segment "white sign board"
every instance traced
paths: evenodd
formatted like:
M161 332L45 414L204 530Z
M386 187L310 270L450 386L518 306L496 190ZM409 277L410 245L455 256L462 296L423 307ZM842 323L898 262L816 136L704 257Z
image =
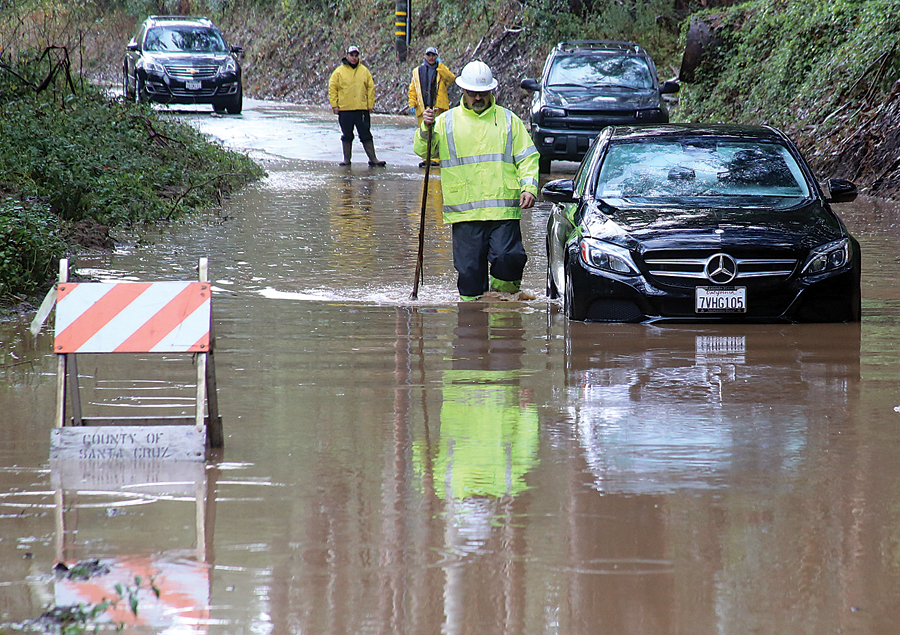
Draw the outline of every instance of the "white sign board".
M205 461L206 439L206 426L161 425L157 426L71 426L52 429L50 459L72 459L95 462L132 460L175 461Z

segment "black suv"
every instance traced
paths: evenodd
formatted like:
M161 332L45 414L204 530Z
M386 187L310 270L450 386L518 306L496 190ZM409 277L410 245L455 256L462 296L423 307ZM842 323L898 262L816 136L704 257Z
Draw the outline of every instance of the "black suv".
M126 47L123 72L123 96L140 101L150 101L168 104L211 104L216 112L240 113L242 109L242 91L240 58L244 52L241 47L227 45L223 36L209 19L180 16L150 16L139 28L136 34Z
M521 88L534 93L531 110L531 135L540 155L540 172L549 172L551 160L581 161L593 140L605 126L616 124L668 123L669 117L662 95L679 91L679 83L671 80L660 84L655 66L649 55L636 43L607 41L568 41L559 43L551 52L546 60L540 82L530 78L522 79Z

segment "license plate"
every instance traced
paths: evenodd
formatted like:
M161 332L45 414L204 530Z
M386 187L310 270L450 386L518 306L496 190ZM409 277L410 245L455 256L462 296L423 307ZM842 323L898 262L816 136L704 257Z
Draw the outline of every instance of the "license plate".
M194 80L186 81L186 90L201 90L201 81Z
M695 313L742 313L747 312L746 287L726 286L722 287L695 287Z

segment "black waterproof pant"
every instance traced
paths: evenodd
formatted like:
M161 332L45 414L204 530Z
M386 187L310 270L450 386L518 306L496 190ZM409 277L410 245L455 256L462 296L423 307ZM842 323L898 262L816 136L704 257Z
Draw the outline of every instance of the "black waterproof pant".
M351 143L354 137L353 131L355 126L360 141L364 144L374 138L370 130L370 113L366 110L353 110L351 111L341 111L338 113L339 123L342 133L341 138L342 142Z
M497 221L473 221L452 223L453 254L454 266L458 273L458 288L460 296L479 296L489 291L489 275L499 280L508 281L521 281L527 258L523 244L519 220L499 220Z

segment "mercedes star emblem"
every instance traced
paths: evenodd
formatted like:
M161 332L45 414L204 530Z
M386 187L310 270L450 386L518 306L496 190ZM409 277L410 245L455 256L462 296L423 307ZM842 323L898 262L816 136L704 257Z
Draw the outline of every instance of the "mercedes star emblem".
M730 256L723 253L712 255L705 264L704 271L706 276L712 283L722 285L727 284L733 281L737 275L737 265L734 259Z

